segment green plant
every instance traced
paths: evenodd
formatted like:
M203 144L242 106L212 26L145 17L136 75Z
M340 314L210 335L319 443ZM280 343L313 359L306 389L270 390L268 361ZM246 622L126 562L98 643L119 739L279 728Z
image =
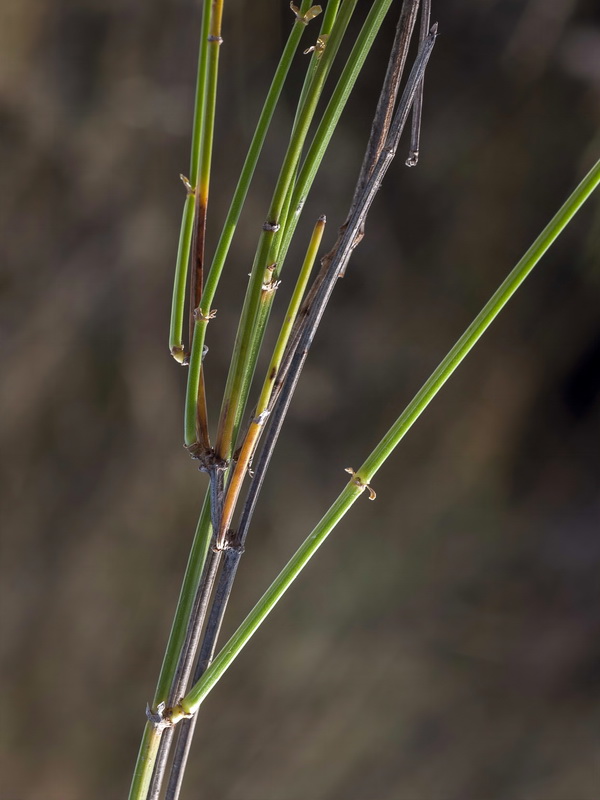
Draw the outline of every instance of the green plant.
M374 1L326 108L318 116L319 100L356 6L356 0L328 2L307 71L287 151L261 233L242 310L214 446L210 439L202 367L208 323L215 315L212 305L236 226L272 115L304 29L313 27L321 9L304 1L295 12L292 30L267 97L206 281L203 286L205 229L207 214L223 0L213 0L203 12L190 177L184 179L186 193L173 297L170 347L175 359L188 366L184 435L186 447L209 477L209 488L198 525L165 658L148 718L130 798L159 797L175 730L180 732L166 797L177 797L199 705L337 523L365 489L369 491L373 476L600 181L600 164L595 165L360 468L351 477L336 501L214 660L218 634L262 482L286 412L316 330L336 282L361 238L365 216L395 151L411 107L415 121L409 163L416 163L420 96L423 74L436 34L429 32L427 3L422 12L420 50L396 110L396 98L419 3L403 2L389 67L352 205L334 249L322 259L322 268L305 296L325 220L318 219L256 406L246 431L242 426L258 356L288 248L307 195L350 92L392 0ZM246 474L264 431L265 435L235 532L230 527ZM184 346L185 295L188 271L190 276L190 341ZM311 144L307 145L311 124L319 119Z

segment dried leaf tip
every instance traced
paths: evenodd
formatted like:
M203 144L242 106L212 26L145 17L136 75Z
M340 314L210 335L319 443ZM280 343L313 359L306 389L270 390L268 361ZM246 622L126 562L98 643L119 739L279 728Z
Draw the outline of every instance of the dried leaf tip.
M179 175L180 179L184 185L185 188L188 196L194 195L195 191L191 184L189 180L185 175L181 174Z
M305 55L309 54L314 51L319 56L325 49L329 35L327 34L323 34L318 37L315 45L311 46L302 52Z
M175 360L182 365L187 365L187 355L183 346L179 345L180 346L174 346L170 348L170 353Z
M308 9L304 15L300 14L299 8L292 2L290 2L290 7L296 18L300 22L306 26L311 20L317 16L322 13L322 7L318 5L312 6Z

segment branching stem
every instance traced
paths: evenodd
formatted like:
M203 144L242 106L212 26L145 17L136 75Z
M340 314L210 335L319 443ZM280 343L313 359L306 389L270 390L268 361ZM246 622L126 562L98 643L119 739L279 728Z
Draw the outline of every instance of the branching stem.
M373 477L417 419L474 346L558 236L600 183L600 161L598 161L535 241L413 399L343 490L325 515L220 652L201 678L174 711L172 717L173 723L188 713L195 713L203 700L228 668L327 537L370 483ZM355 478L359 478L362 485L357 485Z

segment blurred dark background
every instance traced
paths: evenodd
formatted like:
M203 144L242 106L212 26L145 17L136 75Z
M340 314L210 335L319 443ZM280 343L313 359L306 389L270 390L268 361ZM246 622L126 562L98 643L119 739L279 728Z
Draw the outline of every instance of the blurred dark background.
M599 522L600 224L597 198L584 209L376 478L377 503L359 502L202 708L185 797L249 800L593 800L600 784L600 526ZM200 6L195 0L9 0L2 11L1 134L2 170L2 452L3 582L2 797L8 800L96 800L126 796L148 699L152 697L206 480L181 448L184 373L167 354L168 313L183 193L178 174L187 173ZM346 482L343 467L359 464L596 158L600 149L600 8L594 0L433 0L440 33L427 77L421 162L415 170L405 168L406 144L388 175L346 278L339 285L312 352L258 511L227 617L232 630ZM209 220L212 247L292 16L286 2L228 0L225 11L217 137ZM209 331L206 371L214 421L247 274L287 136L306 57L299 56L239 229ZM306 209L279 298L280 315L295 263L317 215L328 214L327 247L344 217L364 148L398 13L397 2L361 77Z

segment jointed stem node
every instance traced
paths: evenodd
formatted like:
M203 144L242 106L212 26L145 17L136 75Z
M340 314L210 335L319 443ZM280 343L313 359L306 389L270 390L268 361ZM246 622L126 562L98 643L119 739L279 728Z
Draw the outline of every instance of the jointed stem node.
M280 230L281 225L277 222L266 221L262 226L262 230L266 232L272 232L274 233Z
M187 366L189 362L189 356L185 349L182 345L177 345L170 348L170 352L172 356L179 364L183 366Z
M215 318L217 314L217 309L211 309L205 314L200 307L196 307L193 312L193 316L194 320L199 322L203 321L207 322Z
M197 442L186 447L193 459L200 461L199 470L203 472L224 471L228 468L228 463L223 459L218 456L213 448L206 448Z
M239 540L237 532L233 528L228 528L222 537L218 540L215 543L212 547L212 552L217 553L232 550L237 552L241 555L245 550L244 546Z
M281 280L271 280L266 282L263 282L262 287L262 291L266 293L270 293L276 291L281 284Z
M352 482L362 490L367 489L369 493L369 500L374 501L377 495L373 488L368 484L363 481L354 470L352 467L349 467L344 470L348 473L352 475Z
M152 711L149 702L146 707L146 716L149 722L158 733L166 728L172 727L173 723L168 714L165 713L166 707L165 702L161 702L157 707L156 711Z
M172 727L174 726L183 719L191 719L194 715L194 713L187 712L180 703L179 703L172 708L165 711L165 720L167 723L166 727Z
M269 409L263 411L251 421L257 425L264 425L268 418L270 414L270 410Z
M324 51L326 46L327 40L329 38L327 34L322 34L317 39L316 44L304 50L302 54L307 55L315 51L318 57Z

